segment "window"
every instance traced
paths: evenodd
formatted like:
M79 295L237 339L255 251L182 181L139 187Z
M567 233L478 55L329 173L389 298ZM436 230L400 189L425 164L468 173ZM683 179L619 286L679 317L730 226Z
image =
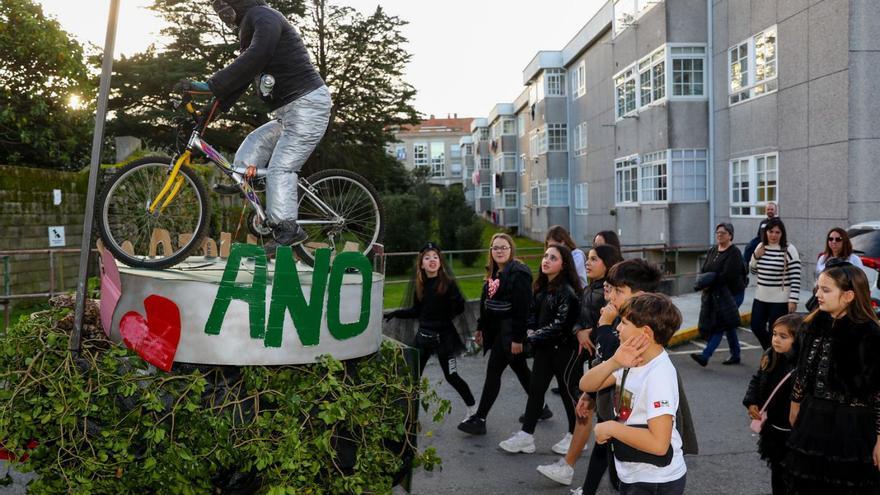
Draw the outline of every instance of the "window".
M526 159L526 155L524 154L520 154L522 155L519 155L518 165L518 169L521 176L524 176L526 171L525 169Z
M565 96L565 73L564 69L553 68L544 70L545 92L545 96Z
M445 176L445 143L441 142L432 142L430 147L431 151L431 162L432 176L436 177Z
M555 207L565 207L569 206L569 182L567 178L552 178L547 181L548 185L548 206Z
M739 158L730 161L730 192L731 216L758 216L764 214L764 210L767 203L777 201L778 191L778 154L770 154Z
M633 156L615 161L615 200L617 205L630 204L635 204L638 200L638 172L637 157Z
M413 152L414 166L417 167L423 166L426 167L429 165L428 156L428 147L427 143L415 143L414 145Z
M541 127L533 130L530 139L530 156L534 158L542 154L547 153L548 149L547 131L545 127Z
M636 20L655 5L661 3L659 0L617 0L613 2L613 22L614 36L616 36L628 27L636 24Z
M540 205L539 204L538 181L531 181L530 185L531 199L531 205L536 207Z
M515 153L505 153L498 155L495 159L495 172L516 172L517 170L516 156Z
M487 157L481 157L480 160L480 168L486 170L492 169L491 168L491 158Z
M490 198L492 197L491 190L491 184L489 183L484 183L480 184L480 198Z
M728 51L729 100L731 105L758 96L775 91L778 87L777 74L777 26L772 26L749 39L731 47Z
M568 151L567 134L567 124L547 124L546 129L546 133L545 150L552 152L563 152Z
M672 96L704 96L704 77L705 55L705 46L678 46L670 48L672 63Z
M664 150L644 155L639 166L639 175L641 179L641 200L645 202L663 202L667 200L667 152Z
M576 184L575 191L575 213L578 215L588 215L588 183L584 182Z
M518 195L516 189L503 189L502 192L501 208L517 208L517 199Z
M472 155L473 153L473 144L465 144L462 148L462 153L465 155Z
M528 201L529 197L529 193L524 192L520 194L520 204L521 214L524 216L528 215L529 205Z
M450 147L450 158L452 159L456 159L461 158L462 154L462 149L461 145L457 144L451 144Z
M517 126L518 136L522 138L525 134L526 129L525 114L520 114L517 118Z
M573 137L574 144L575 156L581 156L586 154L587 144L587 126L586 122L582 122L576 126L576 131Z
M491 128L491 138L494 139L504 135L516 135L516 121L511 117L499 117Z
M707 201L707 169L708 165L707 150L703 149L672 149L671 154L671 182L672 186L671 199L676 202Z
M538 199L537 206L545 207L548 206L548 180L546 179L542 181L538 181Z
M450 172L452 176L457 177L461 177L462 175L462 164L457 162L455 162L450 164Z
M662 99L665 95L665 48L661 48L650 55L641 60L638 64L640 88L640 101L638 105L640 107L647 105L654 101Z
M617 118L621 118L626 115L636 110L636 84L634 72L631 67L615 78L616 110Z
M585 70L585 61L581 61L577 66L573 72L573 77L571 78L572 84L572 93L573 99L577 99L585 94L586 77Z
M481 127L476 129L472 136L475 143L482 141L487 141L489 138L489 128L485 127Z

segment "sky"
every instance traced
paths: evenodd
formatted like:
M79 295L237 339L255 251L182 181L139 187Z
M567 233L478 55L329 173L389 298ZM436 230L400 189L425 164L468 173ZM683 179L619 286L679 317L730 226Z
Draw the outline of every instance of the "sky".
M406 48L414 55L406 71L405 79L416 88L415 108L426 116L433 114L439 117L456 114L460 117L485 117L496 103L512 102L522 90L522 71L538 50L560 50L604 4L606 0L544 0L540 2L528 2L524 0L446 0L435 2L419 0L334 0L368 14L379 5L388 13L409 21L402 31L409 41ZM81 41L103 46L110 0L36 0L47 14L57 18L64 29ZM162 43L159 34L164 22L145 8L152 0L121 0L121 5L115 54L133 55L154 42Z

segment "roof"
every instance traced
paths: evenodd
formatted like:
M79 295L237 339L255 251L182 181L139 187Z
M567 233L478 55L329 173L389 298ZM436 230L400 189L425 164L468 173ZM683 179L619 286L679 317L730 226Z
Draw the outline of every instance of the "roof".
M444 132L450 132L471 133L470 129L473 118L434 118L420 121L420 123L415 125L402 125L397 133Z

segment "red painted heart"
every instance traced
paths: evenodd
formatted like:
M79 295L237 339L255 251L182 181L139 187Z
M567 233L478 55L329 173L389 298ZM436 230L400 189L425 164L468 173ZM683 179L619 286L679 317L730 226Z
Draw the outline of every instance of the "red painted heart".
M120 332L125 345L136 352L147 362L165 371L170 371L179 342L181 325L179 308L172 300L156 295L150 295L144 301L146 318L134 311L126 313L120 321Z

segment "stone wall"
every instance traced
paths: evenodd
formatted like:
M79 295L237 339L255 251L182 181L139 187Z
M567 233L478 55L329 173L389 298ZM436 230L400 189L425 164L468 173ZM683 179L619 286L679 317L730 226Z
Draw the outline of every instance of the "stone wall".
M87 170L80 173L43 169L0 165L0 251L31 249L49 249L48 227L53 226L65 226L65 248L80 248L88 178ZM22 294L49 291L50 285L49 253L10 256L11 294ZM79 253L54 255L55 275L54 290L70 290L76 287ZM56 206L53 201L53 192L56 188L61 191L61 202ZM0 299L3 291L2 279L0 280ZM0 278L2 274L3 264L0 258Z

